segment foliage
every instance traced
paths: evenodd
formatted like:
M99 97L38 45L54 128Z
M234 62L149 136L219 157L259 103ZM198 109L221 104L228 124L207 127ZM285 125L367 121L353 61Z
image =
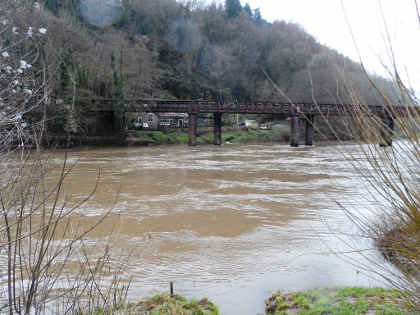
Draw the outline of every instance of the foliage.
M42 88L45 84L45 59L41 52L47 30L39 24L27 25L24 20L30 17L29 10L33 10L30 4L23 2L11 2L7 1L0 4L0 127L0 151L7 150L10 145L18 143L23 146L27 144L28 139L25 135L30 126L29 124L31 120L30 113L45 104L46 95L42 93ZM39 13L35 12L35 16Z
M22 0L0 1L0 171L2 175L0 179L0 279L2 286L0 293L0 312L11 314L37 314L53 312L47 308L52 307L59 313L76 313L80 308L89 309L106 304L113 309L125 296L127 286L122 285L118 276L106 280L102 270L114 268L117 274L121 269L112 265L108 249L98 246L96 260L88 255L84 237L101 222L101 218L85 230L71 220L72 215L79 209L95 190L96 186L81 200L71 203L63 192L66 179L72 167L65 162L61 167L49 163L41 148L41 141L44 135L47 120L55 118L47 115L49 111L51 86L58 82L50 78L63 74L56 59L48 57L61 55L57 50L52 54L50 43L50 30L46 26L44 13L37 2ZM70 265L78 267L71 278L65 274ZM77 254L80 265L73 262ZM27 149L28 144L32 146L32 150ZM56 182L51 178L57 178Z
M241 4L239 0L225 0L225 4L226 16L228 18L232 18L240 15L242 8Z
M133 305L128 308L128 313L134 313L139 314L148 313L156 315L219 315L218 308L206 298L204 298L198 301L194 300L187 300L183 297L176 294L172 296L168 294L159 294L147 299L143 300Z
M151 132L146 132L146 135L149 135L155 142L160 143L167 143L170 141L170 137L164 133L163 132L155 131L149 131Z
M112 53L111 58L111 66L113 74L112 97L114 102L113 105L114 113L115 127L119 132L123 132L125 128L125 119L124 112L125 114L124 105L123 82L123 78L121 66L123 58L121 51L120 60L120 70L117 69L116 60L115 56Z
M184 144L188 143L188 135L183 132L171 132L167 133L160 131L136 131L133 140L129 137L128 141L132 140L136 143L143 145L144 144Z
M252 9L251 8L249 4L250 3L246 3L243 9L244 9L245 13L251 18L253 17Z
M420 152L419 132L420 128L420 103L413 90L403 81L401 73L406 71L397 67L399 62L393 53L389 61L390 65L388 69L391 80L387 82L370 75L366 71L363 79L352 75L346 76L346 69L342 69L344 88L347 92L350 103L354 105L345 124L347 130L357 142L361 153L350 152L343 148L343 155L350 160L355 171L366 185L366 196L374 207L370 210L362 209L349 209L342 204L346 214L358 228L363 238L369 239L392 265L375 262L368 250L360 255L366 260L354 262L360 268L380 277L390 285L404 292L403 297L409 309L415 313L420 312L420 188L419 184ZM364 104L367 98L367 90L373 91L380 100L379 104L383 104L383 109L378 113L357 104ZM393 52L399 48L394 46L390 40L387 44ZM398 131L400 138L395 138L394 129ZM334 133L336 128L331 127Z
M254 12L253 16L254 20L257 25L261 25L265 22L263 18L259 8L258 8L254 10Z
M346 64L346 77L351 78L359 88L361 100L373 104L380 103L380 95L369 87L359 64L320 44L297 24L278 21L271 23L266 22L258 9L254 9L247 3L243 8L238 0L229 0L223 4L168 0L145 0L121 1L117 16L101 27L90 24L90 20L79 12L79 3L75 0L45 0L40 13L45 26L51 31L43 49L48 60L47 79L50 83L48 93L52 97L46 107L48 132L52 134L89 134L95 126L89 103L84 100L101 97L110 98L118 94L117 98L166 98L198 99L204 97L217 100L222 92L224 101L278 100L290 101L282 95L289 95L294 101L303 101L334 102L348 100L345 85L340 83L343 75L339 65ZM389 92L389 81L376 77L376 82ZM264 73L284 92L278 96ZM101 20L106 12L100 9L92 19ZM109 61L114 56L114 63Z
M420 103L413 90L407 84L403 82L401 73L405 71L397 67L398 62L392 54L390 61L389 74L392 79L392 86L385 86L376 77L372 77L365 73L365 78L369 83L369 88L375 91L382 99L383 109L381 113L373 113L356 105L346 127L358 142L362 153L356 157L352 152L343 151L346 157L350 158L356 172L365 180L369 197L377 207L370 215L353 210L345 209L346 213L359 228L365 238L371 239L386 259L398 267L398 270L376 263L372 264L372 260L366 255L366 261L361 267L370 270L374 269L376 274L380 276L394 287L408 293L404 297L411 310L417 313L420 309L420 190L419 182L420 152L419 132L420 128ZM354 88L351 77L347 84L347 89L353 104L360 104L363 100L358 88ZM390 49L397 50L392 42L388 42ZM399 132L400 138L395 138L394 129ZM397 99L390 97L390 89Z
M281 126L276 126L271 130L240 130L226 131L222 133L222 142L227 143L260 143L283 142L288 141L289 134L289 130L288 126L283 125ZM136 144L188 144L188 135L186 132L178 131L169 132L155 131L136 131L134 139L129 137L128 141ZM203 144L210 144L214 143L214 138L213 131L202 131L197 138L198 143Z
M420 118L417 99L405 87L399 80L396 72L397 77L395 82L404 103L400 106L406 117L401 117L393 103L383 94L385 106L382 113L378 115L357 107L352 114L351 123L347 124L348 129L358 142L362 153L356 157L352 152L344 151L345 155L351 159L354 169L366 181L368 194L378 208L367 218L366 213L359 213L355 210L345 209L346 213L360 229L364 237L371 239L387 259L399 267L399 272L374 262L366 255L366 262L362 267L370 270L374 267L376 273L396 288L409 292L405 297L411 308L415 311L420 311L420 298L419 294L420 278L418 271L420 267L420 207L418 172L420 161L420 154L418 133ZM394 124L403 134L403 139L392 139ZM371 80L372 85L381 93L381 89Z
M72 13L72 14L76 14L80 5L80 0L43 0L45 8L53 13L53 14L58 15L60 10L65 9Z
M409 313L405 307L402 293L396 290L387 290L380 288L345 287L334 289L314 289L307 291L288 294L282 294L278 292L273 293L271 297L266 300L266 314L299 314L303 315L316 314L364 314L368 313L385 314L395 314L404 315Z

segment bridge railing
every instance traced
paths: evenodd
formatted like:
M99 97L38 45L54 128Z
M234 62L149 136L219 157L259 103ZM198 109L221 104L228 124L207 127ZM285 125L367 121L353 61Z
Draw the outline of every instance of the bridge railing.
M266 102L244 103L228 102L230 103L221 103L213 101L195 100L170 100L148 99L124 100L125 107L125 111L130 112L166 112L189 113L233 113L256 114L270 114L305 115L310 114L330 116L339 116L355 114L359 113L364 114L368 113L381 114L384 110L388 110L392 116L420 115L419 108L415 107L394 106L389 108L379 105L329 104L299 103L286 103ZM82 99L80 103L89 107L91 111L114 111L114 99Z

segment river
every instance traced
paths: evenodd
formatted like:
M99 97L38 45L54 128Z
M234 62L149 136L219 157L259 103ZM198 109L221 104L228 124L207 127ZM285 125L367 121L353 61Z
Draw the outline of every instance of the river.
M168 290L170 281L174 282L175 292L190 298L207 297L218 305L222 314L250 314L264 313L264 299L277 289L289 292L317 287L350 285L383 286L371 272L363 270L361 264L372 266L358 253L336 254L336 252L372 248L372 244L358 235L357 229L347 218L342 208L354 209L367 214L377 206L370 201L369 195L360 178L343 155L342 150L358 151L357 145L343 145L292 148L286 145L235 145L187 147L175 146L125 148L78 149L69 152L68 162L77 164L64 185L66 194L77 200L92 188L100 173L98 190L87 204L76 211L82 216L81 225L88 225L108 210L113 210L103 224L89 235L92 240L106 240L111 230L114 234L112 252L120 257L130 253L130 258L126 260L123 277L132 281L129 297L134 300ZM375 263L385 264L380 254L373 249L364 253ZM63 155L56 151L53 163L61 164Z

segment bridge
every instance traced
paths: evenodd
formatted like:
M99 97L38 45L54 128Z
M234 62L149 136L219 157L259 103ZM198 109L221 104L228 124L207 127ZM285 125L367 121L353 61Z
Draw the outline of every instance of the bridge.
M320 115L325 117L334 116L347 116L356 113L363 115L370 113L378 117L382 122L383 130L381 130L385 145L391 145L394 126L394 120L396 116L407 116L415 113L419 115L419 109L415 107L372 105L296 103L257 102L249 103L238 103L234 102L226 103L203 100L173 100L151 99L124 99L124 112L177 113L188 113L189 117L189 145L193 146L197 145L197 116L201 113L213 113L214 125L214 144L221 145L222 125L222 116L224 113L235 114L281 114L290 117L291 134L290 141L291 146L295 147L299 147L299 120L305 121L305 145L313 145L313 140L315 116ZM115 111L115 104L119 101L112 99L89 99L91 111L98 112L111 112Z

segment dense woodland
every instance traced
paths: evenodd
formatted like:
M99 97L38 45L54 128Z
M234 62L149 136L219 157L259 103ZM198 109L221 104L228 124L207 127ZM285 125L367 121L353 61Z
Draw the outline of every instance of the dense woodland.
M242 6L239 0L227 0L221 4L192 0L42 0L37 15L37 23L48 28L48 38L41 43L42 57L37 62L44 75L42 79L48 83L48 90L44 91L52 99L47 109L49 131L53 133L71 132L82 133L90 129L81 119L85 104L77 100L88 97L110 97L118 99L148 97L182 99L210 98L216 99L223 95L224 100L233 101L271 100L305 102L350 102L349 94L356 93L362 102L372 104L383 103L382 97L375 91L359 64L324 46L299 25L282 21L268 23L258 10L247 5ZM375 76L370 77L383 90L391 94L393 90L390 82ZM27 23L22 17L21 24Z

